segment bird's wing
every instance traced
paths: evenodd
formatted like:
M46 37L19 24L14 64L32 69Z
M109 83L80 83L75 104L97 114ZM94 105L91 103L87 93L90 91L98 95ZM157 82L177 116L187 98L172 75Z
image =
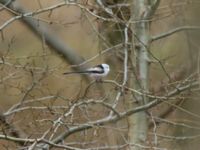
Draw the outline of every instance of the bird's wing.
M101 67L103 66L99 65L98 66L88 69L89 72L97 74L101 74L104 73L104 68Z

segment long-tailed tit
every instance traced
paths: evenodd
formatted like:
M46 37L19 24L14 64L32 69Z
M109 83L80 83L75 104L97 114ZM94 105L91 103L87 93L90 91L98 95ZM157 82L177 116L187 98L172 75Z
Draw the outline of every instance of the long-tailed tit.
M94 79L98 81L100 80L108 74L110 70L110 68L108 64L100 64L96 66L91 68L85 69L87 70L79 71L68 72L62 73L66 75L71 74L86 74L90 76L96 78Z

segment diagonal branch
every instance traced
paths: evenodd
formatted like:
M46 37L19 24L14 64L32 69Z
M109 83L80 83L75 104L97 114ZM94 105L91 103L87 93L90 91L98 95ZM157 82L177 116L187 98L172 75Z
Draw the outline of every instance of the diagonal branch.
M152 42L158 40L159 40L168 36L170 36L178 32L188 30L200 30L200 26L184 26L182 27L178 27L168 31L164 33L162 33L158 35L152 36L151 40Z
M38 21L38 20L30 16L32 15L28 13L28 10L24 9L24 8L19 2L15 1L8 5L9 8L22 15L17 16L15 17L20 18L33 30L34 34L35 32L41 37L45 40L45 42L57 52L61 54L69 63L74 65L82 63L84 60L79 54L75 52L75 50L69 47L64 40L59 37L54 31L53 33L53 29L49 27L49 25L43 22ZM84 70L86 67L84 64L83 66L79 66L73 69ZM7 3L7 0L0 0L0 3L5 4ZM23 16L23 14L27 14L27 18L26 16ZM44 9L43 11L45 11Z

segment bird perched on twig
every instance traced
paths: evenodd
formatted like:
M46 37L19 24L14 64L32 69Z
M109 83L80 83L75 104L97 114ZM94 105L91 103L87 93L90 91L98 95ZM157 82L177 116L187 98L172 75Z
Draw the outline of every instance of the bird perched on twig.
M89 68L85 70L81 71L75 71L62 73L66 75L73 74L86 74L94 78L95 78L96 81L101 81L102 78L108 75L108 74L110 70L110 68L108 64L100 64L91 68Z

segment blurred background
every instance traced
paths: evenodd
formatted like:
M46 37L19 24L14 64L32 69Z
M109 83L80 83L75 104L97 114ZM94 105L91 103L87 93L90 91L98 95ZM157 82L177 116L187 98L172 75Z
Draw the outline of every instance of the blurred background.
M20 0L4 7L5 1L0 0L1 4L0 9L0 31L1 35L0 44L0 92L1 134L8 135L19 138L39 138L43 136L50 141L69 128L85 124L99 120L109 114L107 108L99 104L93 105L85 104L72 110L71 114L65 117L65 113L71 110L73 104L88 100L105 100L112 105L116 95L120 88L110 83L113 81L121 84L123 77L123 65L124 55L123 51L124 37L121 30L123 28L120 23L113 21L116 16L105 14L106 10L100 8L96 1L91 0L73 1L69 4L64 4L64 0L38 0L32 1ZM192 85L193 81L198 82L199 78L199 38L200 34L199 19L199 13L200 3L196 0L161 0L149 22L149 56L151 64L149 68L149 94L159 96L165 96L178 87ZM148 120L148 132L146 141L147 149L198 149L199 145L200 130L199 123L200 116L199 105L199 87L192 88L192 86L185 91L175 95L172 100L163 103L148 110L149 115ZM129 129L129 119L126 117L116 123L114 122L100 126L94 125L90 131L86 129L72 134L63 140L66 145L79 148L103 147L109 149L129 149L128 135ZM111 67L111 72L106 78L107 83L93 83L92 79L85 76L77 75L70 75L64 76L63 73L67 71L78 70L95 65L100 63L108 63ZM120 13L124 22L130 15L131 10L130 6L135 2L130 0L101 1L116 14ZM38 22L39 33L23 18L17 19L10 23L7 22L16 16L20 16L21 7L27 12L36 12L26 17ZM49 43L45 36L52 36L55 35L55 43L61 41L66 44L67 50L72 51L68 57ZM11 140L0 140L0 149L17 149L21 146L28 147L26 143L15 142ZM120 101L116 109L120 112L126 112L131 102L126 102L127 98L132 94L129 90L127 95L122 93L119 97ZM61 117L63 122L57 129L54 128L55 123ZM168 36L158 37L178 28L182 28ZM114 4L125 5L119 9L115 10ZM128 72L132 68L128 66ZM57 146L52 149L59 149ZM133 78L130 74L129 79ZM40 10L50 9L47 11Z

